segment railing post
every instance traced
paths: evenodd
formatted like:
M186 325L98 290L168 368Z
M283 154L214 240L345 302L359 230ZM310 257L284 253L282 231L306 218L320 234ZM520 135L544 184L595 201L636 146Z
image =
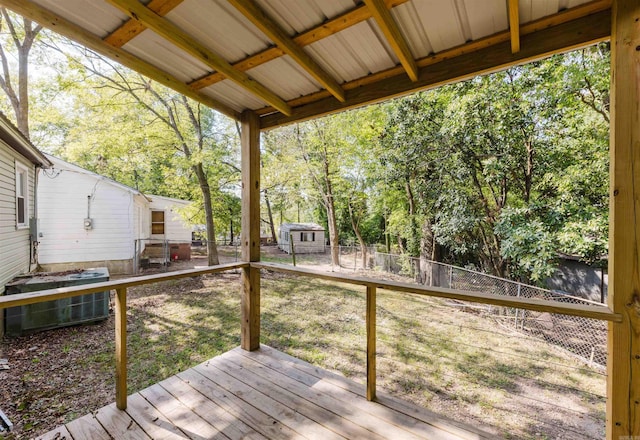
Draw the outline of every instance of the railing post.
M367 385L366 394L367 400L372 401L376 399L376 286L371 284L366 286L366 322L367 344Z
M241 113L241 150L242 186L241 249L243 262L260 262L260 163L259 138L260 130L258 116L253 112L248 110ZM242 317L241 326L241 346L244 350L251 351L259 349L260 343L260 269L247 267L242 270L242 285L241 308Z
M640 85L638 81L640 74L640 6L637 0L614 0L612 4L611 49L610 178L609 245L609 308L622 316L622 321L609 323L608 337L606 434L608 440L640 439L640 227L640 188L638 179L640 166L640 106Z
M127 288L116 288L115 305L115 346L116 368L116 404L118 409L123 410L127 409L127 340L126 303Z

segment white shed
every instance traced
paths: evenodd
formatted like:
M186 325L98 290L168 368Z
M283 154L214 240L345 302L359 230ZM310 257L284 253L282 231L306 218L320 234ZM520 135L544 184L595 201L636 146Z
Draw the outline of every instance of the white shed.
M37 213L35 199L36 195L35 187L40 169L51 165L45 156L33 146L5 116L0 113L0 295L4 292L6 283L17 275L29 272L36 267L36 237ZM0 312L0 321L4 313ZM0 322L0 334L2 327Z
M292 253L292 246L296 254L311 253L323 253L325 250L325 230L320 225L313 223L283 223L280 227L280 233L279 248L288 253Z
M38 185L38 209L40 214L39 249L39 262L42 268L49 271L102 266L107 267L111 273L129 273L133 272L134 252L134 240L142 238L149 238L151 230L150 221L149 199L140 191L52 156L47 156L54 166L43 174Z

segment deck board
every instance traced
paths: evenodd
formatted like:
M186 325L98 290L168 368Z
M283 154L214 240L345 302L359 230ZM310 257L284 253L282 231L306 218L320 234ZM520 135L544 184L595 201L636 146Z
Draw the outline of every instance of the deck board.
M255 369L251 369L249 364L250 360L245 360L238 354L232 362L221 362L217 365L223 368L236 378L261 389L272 398L293 410L299 412L317 423L321 423L332 431L345 438L368 438L374 440L384 440L385 436L376 434L373 430L368 430L366 417L359 417L360 424L352 422L348 416L351 411L338 400L333 399L332 405L327 405L325 401L328 397L302 386L298 388L292 384L283 382L277 383L264 374ZM333 412L326 407L338 412Z
M263 345L259 351L249 352L237 348L128 397L127 411L120 411L112 404L60 427L40 437L44 439L55 438L57 432L72 440L109 438L128 439L255 439L339 439L364 438L376 440L389 438L446 440L475 440L495 438L493 434L445 418L409 403L381 394L377 402L368 402L364 397L364 386Z
M431 435L431 427L453 434L455 439L465 439L472 440L480 438L495 438L496 433L489 433L475 427L446 418L423 408L378 392L377 403L369 402L365 399L365 385L357 383L337 374L322 369L266 346L262 346L261 350L251 353L237 349L231 350L256 360L276 370L285 372L288 377L293 378L328 395L334 396L339 395L353 405L375 417L380 419L400 422L404 427L415 426L428 431L425 435Z
M245 423L235 417L223 408L192 388L191 386L176 376L172 376L159 384L170 393L221 432L231 440L263 440L267 438L262 435Z
M157 409L139 393L137 393L128 397L127 407L126 411L132 419L134 419L147 434L155 440L170 440L185 439L186 435L161 412Z
M93 414L88 414L70 422L65 425L72 439L73 438L89 438L97 440L109 440L112 438L97 420Z

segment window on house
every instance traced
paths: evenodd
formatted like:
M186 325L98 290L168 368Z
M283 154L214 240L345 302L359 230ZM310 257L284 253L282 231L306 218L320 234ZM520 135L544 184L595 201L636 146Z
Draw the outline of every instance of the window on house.
M19 227L24 227L28 226L28 169L22 165L16 162L16 225Z
M311 242L315 241L315 233L313 232L302 232L301 235L301 241L305 242Z
M164 211L152 211L151 216L151 233L155 235L161 234L165 233Z

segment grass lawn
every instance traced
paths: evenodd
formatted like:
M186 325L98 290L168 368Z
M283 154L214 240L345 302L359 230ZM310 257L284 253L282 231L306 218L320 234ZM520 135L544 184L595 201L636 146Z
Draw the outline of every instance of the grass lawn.
M507 438L562 438L567 439L602 438L604 434L605 404L605 376L545 343L512 332L486 317L450 306L444 301L379 291L378 303L378 389L422 405L446 416L470 423L487 425ZM8 358L11 370L0 372L0 407L16 425L15 432L6 438L29 438L114 401L113 317L101 324L62 329L16 338L5 338L0 345L0 358ZM128 314L129 390L134 392L239 345L239 275L229 273L168 282L130 289ZM366 359L365 316L365 297L363 288L322 281L264 273L262 284L261 322L263 343L324 368L339 372L364 384Z

